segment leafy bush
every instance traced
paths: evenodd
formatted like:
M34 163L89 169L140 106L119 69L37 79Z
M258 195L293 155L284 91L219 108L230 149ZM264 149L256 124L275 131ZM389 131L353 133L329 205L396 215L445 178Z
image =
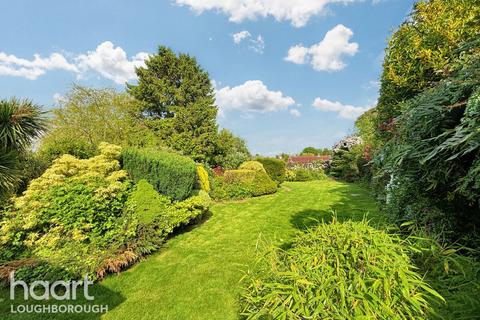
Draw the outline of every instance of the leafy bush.
M454 74L449 79L439 82L435 87L420 94L403 105L404 113L396 119L397 132L394 138L388 142L374 159L376 172L375 181L380 187L387 213L393 222L400 223L406 220L414 220L419 224L428 226L433 231L449 231L448 240L454 241L474 235L480 224L480 183L478 178L480 169L480 134L478 130L480 123L480 93L478 69L480 65L480 51L468 58L462 69Z
M475 319L480 312L480 301L478 298L480 294L480 276L479 278L480 262L473 256L478 255L478 251L463 247L456 244L450 245L442 244L439 238L433 238L426 233L425 230L420 229L412 222L408 222L402 225L402 229L406 228L410 229L405 240L412 249L411 257L413 261L418 268L420 273L425 275L425 280L446 299L446 304L439 301L433 301L432 305L438 318L445 319Z
M171 204L171 200L167 197L158 193L147 181L143 179L137 182L129 197L127 205L131 206L135 210L135 215L139 222L147 224L153 222L154 219L161 214L167 211L167 209Z
M51 162L65 154L68 154L80 159L87 159L98 154L98 149L87 141L81 137L65 135L63 132L52 132L43 138L39 150L39 154L48 161Z
M216 148L217 153L214 159L215 165L221 167L225 169L237 169L240 165L242 163L250 159L251 156L245 141L228 130L223 129L218 133L217 140L217 144Z
M1 260L14 260L22 258L32 258L63 269L68 273L80 276L84 273L93 273L108 248L121 241L129 234L130 221L124 215L124 205L128 196L129 184L126 180L126 172L122 171L119 164L120 148L103 143L100 147L101 155L83 161L67 154L54 161L53 165L39 178L32 181L24 195L14 200L14 207L7 213L2 222L0 232Z
M247 273L243 280L245 288L241 298L241 314L248 319L418 319L425 319L431 308L427 301L435 299L441 300L440 296L422 281L422 277L417 273L408 255L408 251L399 237L390 235L369 226L365 221L339 223L335 221L330 224L321 224L315 229L311 229L296 238L291 248L285 251L279 248L273 248L261 259L259 267Z
M196 166L193 160L186 157L164 151L158 151L147 149L127 148L122 151L123 168L127 171L134 181L138 181L144 179L154 186L157 191L176 200L182 200L188 197L191 193L196 182Z
M96 270L97 277L103 278L106 274L119 272L140 259L140 258L153 252L159 249L170 235L180 228L190 224L199 219L208 212L211 200L207 193L203 191L181 202L172 202L163 196L158 194L150 184L144 180L140 180L128 201L130 209L134 212L133 217L135 221L138 221L135 232L131 234L124 244L115 251L106 259L102 263Z
M266 173L266 171L262 164L263 163L261 163L257 161L246 161L239 166L239 169L257 171Z
M265 173L266 172L242 169L237 170L227 170L223 177L216 177L214 181L214 185L212 189L212 197L219 200L232 199L239 199L258 196L275 193L277 190L277 184Z
M274 158L256 158L256 161L260 162L263 166L267 173L272 179L273 180L279 183L281 183L285 181L286 168L285 161Z
M91 279L101 278L110 272L119 272L144 256L160 248L167 236L177 229L194 221L206 213L210 204L210 197L203 191L181 202L172 202L171 199L157 193L153 187L146 180L140 180L133 189L126 179L127 173L121 170L119 162L120 148L103 143L100 147L101 155L90 159L82 160L66 155L54 161L53 165L39 178L33 181L24 196L15 199L14 206L0 219L0 278L7 277L10 271L15 270L17 279L29 281L50 279L54 280L78 278L88 274Z
M209 175L207 171L203 166L204 165L197 165L197 169L196 167L197 172L197 176L200 190L203 190L208 193L210 192L210 186Z

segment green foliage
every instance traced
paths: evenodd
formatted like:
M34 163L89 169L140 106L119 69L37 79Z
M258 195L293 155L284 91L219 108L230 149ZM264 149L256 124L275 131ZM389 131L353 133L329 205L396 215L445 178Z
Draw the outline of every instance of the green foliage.
M262 163L258 161L254 160L256 161L249 161L242 163L239 167L239 169L245 170L249 170L261 172L266 173L266 171Z
M7 195L6 194L14 189L22 178L22 168L20 163L20 159L35 138L39 137L41 133L45 130L45 120L41 111L40 107L27 100L9 99L11 100L0 100L0 199Z
M88 159L98 154L98 150L96 145L94 145L86 139L82 137L69 134L60 130L53 130L42 139L40 149L38 153L42 157L48 162L52 162L63 155L68 154L80 159Z
M215 199L221 200L236 199L241 199L249 197L253 197L275 193L277 190L277 183L272 180L265 172L245 169L241 169L237 170L227 170L223 177L216 177L213 184L211 196Z
M421 224L428 225L432 231L450 231L449 240L457 240L463 236L473 234L480 224L478 213L480 209L479 177L480 135L478 131L480 111L480 93L479 78L480 55L478 51L465 52L465 65L450 78L405 103L403 107L405 111L397 120L397 135L387 143L375 159L376 181L381 188L385 186L383 197L387 213L394 222L413 220Z
M150 183L142 179L137 182L129 197L127 206L129 205L135 208L135 214L140 223L147 224L153 222L153 220L161 214L166 212L169 205L171 205L171 200L167 197L158 193Z
M154 186L155 190L160 193L177 200L182 200L188 197L191 193L196 182L196 165L192 160L186 157L164 151L158 151L147 149L127 148L122 151L122 159L123 167L135 181L144 179Z
M136 69L138 80L138 85L127 84L127 92L140 103L141 114L148 122L150 127L154 128L168 146L188 156L192 157L195 161L213 163L217 133L217 127L216 123L217 109L214 103L214 91L208 73L204 71L193 57L185 54L176 55L171 49L164 47L159 47L157 54L151 56L145 61L146 67L140 67Z
M408 255L408 250L399 237L385 233L369 226L366 221L337 223L335 220L329 224L322 223L318 227L298 236L294 241L290 249L271 248L260 261L258 267L246 274L243 281L245 288L241 298L241 314L246 319L356 319L360 318L371 319L426 319L430 310L429 301L433 300L442 301L440 295L430 288L416 271Z
M470 40L477 35L480 22L480 7L477 0L463 0L457 1L432 0L417 2L408 20L395 32L390 40L385 56L381 81L380 95L377 108L378 115L377 122L379 129L377 133L380 138L387 139L391 137L394 130L392 120L404 111L401 103L413 97L424 90L433 86L436 82L449 76L457 67L458 60L462 59L461 55L456 49L463 43Z
M360 177L360 173L359 160L361 159L360 152L362 150L357 147L347 150L341 149L334 153L332 157L328 173L332 176L336 178L344 180L348 182L352 182L358 180Z
M197 176L200 190L202 190L208 193L210 192L210 184L209 175L203 165L197 165L196 169L197 171Z
M285 181L286 167L285 162L282 160L274 158L256 158L255 160L261 163L266 171L270 178L278 183L281 183Z
M286 170L286 180L289 181L296 181L300 182L305 181L322 180L327 178L327 177L324 172L321 168L310 168L299 167L295 168L291 168Z
M112 89L98 89L83 87L75 85L60 102L59 107L53 110L53 118L50 123L51 129L43 139L39 151L50 161L64 154L70 154L82 159L86 159L98 154L97 145L102 142L107 142L122 146L155 147L162 144L153 130L148 128L140 116L141 111L136 102L133 98L124 93L119 93Z
M480 279L479 274L480 266L480 262L474 258L474 254L478 256L478 252L455 244L451 245L447 245L443 244L439 237L433 238L426 233L425 230L419 229L413 222L408 222L402 225L402 229L408 228L409 236L405 239L411 248L411 256L413 261L421 273L425 275L425 280L438 292L445 298L446 304L439 301L433 301L432 306L436 314L432 314L432 318L447 319L475 319L480 312L480 301L478 297L480 294Z
M305 147L300 154L301 155L331 155L332 153L332 151L331 150L327 148L319 149L312 147Z
M242 163L250 159L251 157L250 153L246 144L244 140L236 136L231 132L225 129L223 129L218 133L217 140L216 154L214 160L215 165L219 166L225 169L237 169L240 165Z
M204 71L194 58L186 54L181 54L177 55L168 47L160 46L156 55L152 55L145 61L146 67L140 67L136 69L138 80L138 85L127 84L127 91L135 98L142 103L142 110L154 118L161 118L172 117L175 113L177 107L187 107L205 98L210 99L213 103L214 97L214 91L208 73Z
M33 180L23 196L15 199L13 208L7 213L1 224L0 234L1 260L12 260L25 257L32 258L62 269L67 273L82 276L84 272L92 275L104 255L106 250L128 236L129 221L123 217L125 203L128 195L129 183L125 181L126 173L120 170L118 159L121 151L118 147L102 143L100 147L101 152L99 156L86 160L80 160L68 155L55 160L53 165L38 179Z
M175 116L162 119L150 121L150 125L154 128L167 146L180 152L198 162L213 164L213 159L216 151L217 127L216 120L217 110L208 99L203 99L192 103L188 107L172 107L171 110L175 110Z
M88 273L91 279L101 278L112 272L118 272L127 267L145 255L157 250L171 233L181 226L187 225L207 212L210 204L210 197L204 191L182 202L173 202L168 198L157 193L152 186L144 180L139 181L132 190L130 182L126 179L127 173L120 169L119 161L121 148L113 145L101 144L99 156L81 161L67 154L55 160L53 164L40 178L33 180L23 196L15 199L14 206L7 211L0 224L0 261L8 261L0 266L1 275L12 266L19 271L17 278L25 280L79 278Z

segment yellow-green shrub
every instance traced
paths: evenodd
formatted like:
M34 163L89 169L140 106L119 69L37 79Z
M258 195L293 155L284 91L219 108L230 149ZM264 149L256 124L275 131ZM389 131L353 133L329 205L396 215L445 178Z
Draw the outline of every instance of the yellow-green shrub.
M277 183L270 178L266 172L243 169L239 169L237 170L227 170L223 177L217 177L214 182L214 186L212 192L212 197L216 199L238 199L258 196L275 193L277 190Z
M210 184L208 172L206 170L203 166L204 165L197 165L197 169L196 167L197 173L197 177L200 189L203 190L208 193L209 191L210 193Z
M94 158L82 160L66 155L54 161L53 165L39 178L33 181L30 187L22 197L15 199L14 208L3 217L0 226L0 261L9 261L15 264L17 260L27 258L35 262L30 265L17 269L19 277L26 281L50 279L54 280L78 278L88 274L91 279L100 278L109 273L118 272L139 260L143 256L160 248L167 236L180 227L187 225L207 212L210 204L210 198L204 190L182 202L174 202L169 198L156 192L152 185L141 179L133 189L119 163L121 148L103 143L100 147L101 154Z
M261 162L255 161L246 161L240 165L239 169L257 171L266 173L266 171L264 167Z
M130 220L125 218L124 206L127 199L130 184L126 179L126 172L120 170L119 157L122 148L104 143L99 146L101 154L89 159L81 160L67 154L54 161L52 166L40 177L32 181L29 187L21 197L14 199L14 206L6 215L0 226L0 245L2 249L0 260L12 260L22 257L35 258L57 268L61 268L67 273L73 275L91 274L102 260L107 250L127 237L132 231Z

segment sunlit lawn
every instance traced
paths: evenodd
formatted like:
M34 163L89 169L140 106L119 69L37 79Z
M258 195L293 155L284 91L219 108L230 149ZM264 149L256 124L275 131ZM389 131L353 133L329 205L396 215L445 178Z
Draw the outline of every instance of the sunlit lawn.
M220 319L225 320L238 318L237 298L242 271L254 262L257 244L259 240L288 245L294 234L300 229L314 225L323 219L330 219L332 211L336 211L339 219L362 219L367 211L373 224L382 223L373 200L366 189L359 185L342 183L331 180L323 181L296 183L285 183L277 194L243 201L217 204L211 208L212 215L198 226L172 238L161 251L119 275L111 276L92 289L96 304L108 304L110 311L101 319L183 319ZM99 315L10 315L10 302L6 293L2 293L2 298L0 319L98 319Z

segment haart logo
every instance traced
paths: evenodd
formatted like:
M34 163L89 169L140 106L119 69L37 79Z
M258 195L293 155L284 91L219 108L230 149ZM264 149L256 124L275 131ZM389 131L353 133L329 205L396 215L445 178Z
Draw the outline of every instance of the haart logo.
M21 280L15 280L15 273L11 272L9 276L10 284L10 300L14 302L16 293L23 291L23 300L48 301L52 300L59 301L76 301L82 293L85 301L94 301L94 296L89 293L89 286L94 284L90 281L86 275L82 281L56 281L52 283L48 281L35 281L29 284ZM104 313L108 311L108 305L82 304L47 304L43 305L39 304L33 304L21 305L10 305L11 313Z

